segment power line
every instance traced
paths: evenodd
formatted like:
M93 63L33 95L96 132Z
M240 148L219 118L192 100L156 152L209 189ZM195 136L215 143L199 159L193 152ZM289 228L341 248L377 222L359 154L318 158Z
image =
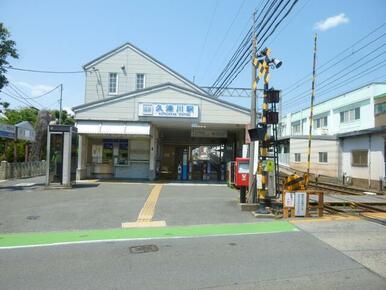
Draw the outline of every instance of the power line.
M32 105L33 104L29 101L28 97L24 96L26 95L25 92L24 92L14 84L11 82L9 82L9 88L13 90L19 97L25 100ZM44 107L44 105L43 105L37 101L32 99L31 101L32 101L37 104L41 107Z
M235 52L230 59L225 67L212 85L212 87L216 87L216 85L220 83L222 78L231 67L232 65L240 55L241 51L248 45L248 49L250 49L251 45L252 33L252 27L250 27L248 31L245 35L243 39ZM262 9L261 8L259 14L256 19L259 19L269 2L270 1L266 1ZM271 4L270 8L271 6L278 0L274 0Z
M37 99L47 95L59 88L61 86L60 84L58 85L52 89L40 95L32 97L28 97L25 99Z
M225 87L233 82L234 80L241 72L245 67L248 62L248 55L244 57L240 66L233 70L237 70L234 74L233 72L233 77L229 77L232 75L230 73L228 76L228 81L224 80L220 87ZM295 0L287 12L282 17L277 23L277 24L271 32L264 40L261 44L259 48L259 49L264 46L264 42L272 35L283 20L287 17L294 7L298 0ZM280 17L280 13L284 10L282 9L279 14L275 17L271 24L272 25L274 24L276 20ZM261 32L263 28L267 25L268 21L266 21L262 28L259 32ZM214 93L217 95L221 94L221 91L218 91ZM271 18L274 13L272 13L269 18ZM268 29L264 34L263 37L267 33ZM290 1L290 0L285 4L287 5ZM266 16L268 12L269 14L269 9L266 13ZM278 6L274 9L277 10ZM280 5L282 1L278 4Z
M371 45L372 44L386 35L386 33L383 34L375 39L367 43L347 56L343 55L341 59L339 59L334 63L325 69L319 72L318 75L320 75L333 68L340 63L344 62L355 54ZM294 91L295 91L304 84L308 82L308 78L301 82L295 87L286 92L283 96L286 95L290 94ZM322 67L325 65L321 66Z
M286 26L284 26L280 29L276 35L268 44L269 47L273 42L275 42L277 38L285 29L298 15L305 7L306 6L310 3L311 0L307 0L303 5L303 6L298 9L289 19L286 24Z
M243 0L240 5L237 12L236 13L223 38L219 45L215 51L215 53L212 57L210 61L206 67L206 69L210 67L211 67L212 64L214 60L217 56L229 33L240 13L246 1L247 0Z
M335 86L329 90L324 91L321 95L320 93L319 96L321 96L325 95L342 87L352 84L353 83L347 83L345 80L345 82L338 84L340 85ZM386 74L383 74L383 75L373 78L362 83L360 84L362 85L352 85L351 88L358 87L368 84L382 78L386 77ZM336 97L342 94L337 94L333 97L325 100L321 100L321 102L327 101ZM359 75L361 76L357 76L356 75L355 80L358 79L368 76L366 75ZM371 70L370 72L373 72L381 68L383 66L380 66L376 68ZM300 100L296 101L299 102ZM287 111L288 113L288 110Z
M341 51L333 57L326 62L316 68L320 69L323 67L324 67L333 61L340 55L346 52L351 49L357 44L361 42L380 29L386 25L386 22L378 26L367 34L358 40L356 41L348 47ZM311 76L311 74L308 74L306 75L288 87L283 90L286 91L293 87L294 86L298 85L299 82L301 82Z
M352 82L356 80L367 76L371 73L383 68L386 61L383 61L377 65L366 69L366 70L362 71L357 74L346 79L342 80L341 79L341 77L338 78L326 85L320 88L321 89L325 88L327 89L318 92L317 95L319 97L339 88L343 86L349 85L353 83ZM301 95L303 96L299 96L296 98L291 100L292 105L293 104L297 104L296 103L303 100L307 95ZM337 81L335 80L341 80L338 84L337 84L331 88L330 86L333 82Z
M248 56L245 55L250 51L251 47L252 32L252 28L250 28L245 38L246 42L240 45L241 49L238 51L242 51L243 48L245 48L242 54L242 56L237 59L235 58L229 62L229 68L223 72L212 86L216 86L217 84L221 82L218 89L214 92L214 95L218 95L221 94L221 89L228 80L232 75L234 71L238 69L240 62L243 62ZM259 22L258 26L262 26L261 25L275 4L276 4L277 0L273 0L270 5L265 11L264 16L262 13L267 6L269 2L267 0L264 6L261 10L256 20L256 23L262 14L263 17ZM258 36L266 25L267 20L257 33ZM225 76L225 72L230 69L232 63L235 63L231 69L231 71ZM224 74L223 80L221 78L222 74ZM278 5L280 5L283 0L281 0ZM277 5L275 9L277 9Z
M34 73L38 73L55 74L73 74L84 73L84 71L59 71L41 70L29 69L23 68L19 68L11 66L3 66L8 69L21 71Z
M384 51L372 58L368 60L367 59L368 57L386 45L385 43L377 48L370 52L359 60L351 63L338 72L332 75L320 83L318 83L318 86L325 83L329 80L337 76L339 76L327 84L328 85L339 80L343 77L350 74L355 71L361 68L365 65L369 64L376 59L384 55L385 51ZM296 96L298 97L286 99L283 103L285 104L291 101L301 98L309 94L309 88ZM367 62L363 65L359 65L353 68L353 64L354 65L360 63L365 62L363 61ZM352 68L352 69L347 72L347 73L340 76L338 75L340 74L351 68ZM318 88L319 91L321 89L327 86L326 85Z
M218 4L218 0L216 0L214 9L212 13L211 19L206 33L203 45L201 51L199 59L197 64L196 71L195 69L196 73L194 74L196 74L200 66L202 57L203 56L207 41L208 36L210 31L212 27L213 22L217 9Z
M20 98L16 96L11 94L10 92L6 92L2 91L1 93L18 101L21 102L29 107L33 107L35 106L30 103L28 103L22 99L20 99Z
M233 77L232 78L229 74L228 78L228 82L224 81L222 85L224 87L225 87L233 82L235 78L239 75L244 68L248 62L248 55L246 55L243 60L242 64L241 65L238 69L233 75ZM258 34L258 38L261 31L262 32L265 27L273 16L276 11L279 8L280 4L284 1L280 1L279 3L274 9L273 13L269 16L267 20L259 31ZM281 22L288 14L292 9L297 0L295 0L294 4L291 7L288 13L287 13L280 19L278 23L280 24ZM272 25L274 24L276 20L280 17L280 15L284 9L283 8L275 17L271 24ZM277 26L275 26L271 33L268 36L261 44L259 48L259 49L263 46L266 39L276 30ZM259 23L263 23L262 22L268 14L270 10L267 10L264 16L262 21ZM268 31L269 27L265 32L262 37L264 37ZM287 6L290 1L290 0L285 4L284 8ZM217 94L221 94L221 91L218 91ZM270 8L274 7L273 6L272 4L269 8Z

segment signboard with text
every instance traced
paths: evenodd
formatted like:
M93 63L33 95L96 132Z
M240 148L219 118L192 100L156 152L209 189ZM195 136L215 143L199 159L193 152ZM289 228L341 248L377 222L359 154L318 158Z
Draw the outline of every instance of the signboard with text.
M12 139L15 139L16 137L16 127L13 125L4 124L0 124L0 137Z
M140 103L139 106L138 116L149 117L161 117L184 118L198 118L198 112L199 110L198 105L192 104L186 104L164 103Z

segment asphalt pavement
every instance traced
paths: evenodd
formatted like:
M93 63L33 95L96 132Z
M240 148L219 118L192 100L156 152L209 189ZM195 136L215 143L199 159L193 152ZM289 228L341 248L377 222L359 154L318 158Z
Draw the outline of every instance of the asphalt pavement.
M106 242L94 244L71 245L5 250L0 250L0 277L1 289L214 289L364 289L386 289L386 280L325 243L302 231L297 232L233 236L211 237L115 242ZM130 251L131 246L153 245L151 252Z
M150 183L127 183L123 182L83 183L72 189L43 189L43 177L0 182L0 289L386 289L384 267L386 263L384 241L386 234L385 227L366 221L312 221L295 223L298 230L288 223L255 219L250 212L241 212L237 202L238 192L221 185L210 185L164 184L158 198L145 203L154 185ZM132 229L120 230L121 222L134 222L145 204L155 207L153 221L164 220L168 226L162 228ZM11 247L4 247L9 239ZM12 244L22 246L12 248Z

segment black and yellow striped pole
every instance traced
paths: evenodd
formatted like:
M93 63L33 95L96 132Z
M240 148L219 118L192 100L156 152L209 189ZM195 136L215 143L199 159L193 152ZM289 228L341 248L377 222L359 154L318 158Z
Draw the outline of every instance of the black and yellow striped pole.
M260 213L265 213L265 207L267 204L267 196L268 176L268 172L265 170L264 165L267 160L268 151L269 147L269 142L270 138L267 129L264 134L263 141L259 146L259 154L258 173L261 177L261 187L258 192L259 210ZM268 95L270 73L269 70L269 62L270 50L268 47L264 52L265 58L260 62L259 69L259 77L264 77L264 88L262 108L262 116L261 123L264 128L268 127L267 126L267 116L269 108L268 109L267 93Z
M307 168L307 173L305 177L305 183L306 189L308 186L309 176L310 172L311 162L311 146L312 136L313 116L313 112L315 93L315 89L316 69L316 60L317 40L317 35L315 32L314 42L314 46L313 65L313 76L312 81L311 102L310 107L309 126L308 147Z

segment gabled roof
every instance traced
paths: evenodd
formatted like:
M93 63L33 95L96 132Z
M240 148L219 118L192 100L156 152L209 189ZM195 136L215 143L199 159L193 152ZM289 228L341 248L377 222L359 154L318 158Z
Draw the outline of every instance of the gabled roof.
M34 130L33 126L32 125L29 121L22 121L14 125L17 127L25 129Z
M126 43L110 51L91 61L82 66L84 70L88 70L91 66L96 64L108 58L113 55L118 53L127 48L129 48L136 52L151 62L172 75L180 80L195 90L201 93L207 94L204 90L178 73L159 61L139 48L128 42L126 42Z
M167 89L172 89L184 93L189 94L207 101L215 103L221 106L225 107L239 111L243 113L249 114L250 110L244 107L236 105L232 103L219 99L215 98L210 95L200 93L172 83L166 83L146 88L142 90L134 91L116 96L111 97L96 101L87 103L73 107L72 110L76 113L80 111L95 107L101 106L109 103L117 101L131 98L139 96L150 93L156 92Z

